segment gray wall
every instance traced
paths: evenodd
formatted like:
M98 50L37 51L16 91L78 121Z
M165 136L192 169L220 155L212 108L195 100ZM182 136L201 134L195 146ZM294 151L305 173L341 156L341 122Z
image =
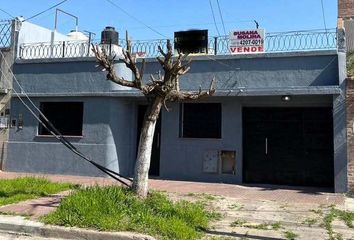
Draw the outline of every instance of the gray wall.
M242 183L242 147L242 108L247 107L332 107L333 97L329 95L325 96L322 95L318 96L294 96L291 102L287 103L282 101L280 96L258 97L229 97L211 98L203 102L216 102L222 104L222 139L193 139L179 137L180 119L179 105L175 104L169 105L172 111L168 112L164 111L162 115L161 144L161 161L160 168L162 177L169 179L197 180L217 182ZM208 173L203 173L203 161L205 152L212 150L232 150L236 151L236 175Z
M181 84L182 88L189 89L198 89L200 85L204 88L208 88L211 80L215 75L217 82L216 89L221 90L226 90L242 88L252 89L255 88L277 88L307 86L331 86L338 85L338 62L337 53L330 51L326 52L306 53L278 53L274 54L250 55L195 57L191 64L191 69L188 74L182 77ZM155 61L148 63L145 73L147 78L151 74L156 74L160 69L159 64Z
M217 90L248 89L271 89L267 96L255 96L211 97L205 101L222 103L222 139L187 139L179 138L179 104L167 104L172 110L168 113L163 111L162 116L160 173L162 178L242 183L242 107L247 106L311 107L320 106L332 106L342 115L334 115L335 151L335 165L336 191L343 191L346 159L343 148L339 151L336 150L345 143L346 139L342 133L345 129L343 114L344 108L337 104L341 96L323 92L319 94L316 90L309 95L306 91L295 94L290 91L294 99L289 103L282 102L279 96L272 96L272 91L278 89L290 89L294 87L310 88L315 87L320 88L336 87L339 93L341 65L336 52L319 52L263 54L259 55L195 57L190 72L180 80L184 89L207 88L214 75L217 79ZM136 148L136 121L137 105L144 102L140 95L130 89L120 88L106 80L100 69L95 68L96 63L91 59L66 59L64 60L36 60L18 61L15 67L16 76L24 88L35 99L36 105L41 101L84 101L84 138L72 138L73 142L86 154L104 165L130 176L133 170ZM54 142L52 138L37 137L37 123L20 104L17 98L14 98L11 116L16 117L20 113L24 114L24 130L11 129L9 144L9 156L6 162L6 169L17 171L62 173L69 174L98 175L102 174L92 167L75 157L59 143ZM236 150L236 175L207 174L202 172L203 156L207 150ZM145 74L157 74L160 69L156 60L148 59ZM123 92L131 92L133 97L117 97ZM124 71L125 76L129 76L130 72ZM89 97L82 97L84 93Z
M224 56L194 57L191 66L191 71L181 79L181 86L185 89L198 89L200 85L204 88L208 88L211 80L215 75L217 82L217 90L226 90L243 88L252 89L295 87L320 86L334 86L338 85L338 60L337 53L330 51L323 52L295 53L279 54L279 53L248 56ZM87 93L110 92L120 90L130 90L126 88L119 88L114 84L109 81L105 81L105 73L101 69L95 67L97 63L91 58L79 58L70 60L66 59L48 60L26 60L18 61L15 67L16 76L28 93L45 93L50 94L69 93L73 94L78 93ZM157 74L161 68L154 58L147 61L145 73L146 81L148 81L150 74ZM123 69L123 74L126 79L130 79L131 74L127 70L123 68L121 63L117 63L117 68Z
M83 131L83 137L70 137L69 140L81 151L91 159L111 169L126 175L131 174L133 156L135 151L135 133L131 125L134 120L134 104L130 99L107 98L97 97L95 98L33 98L35 104L39 107L39 102L44 101L80 101L84 102ZM39 172L46 173L89 175L97 176L103 174L88 163L75 156L53 137L48 137L38 136L38 122L20 102L16 97L12 102L12 107L11 118L18 119L18 114L23 114L24 126L22 130L15 127L10 130L10 139L8 145L8 158L5 164L5 169L9 171Z

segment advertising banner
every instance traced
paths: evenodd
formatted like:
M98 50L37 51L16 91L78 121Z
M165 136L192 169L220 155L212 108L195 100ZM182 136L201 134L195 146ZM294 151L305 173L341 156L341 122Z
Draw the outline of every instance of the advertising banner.
M231 31L229 36L230 40L229 50L231 54L240 54L259 53L263 53L264 51L265 32L264 29L255 29L253 30L239 30Z

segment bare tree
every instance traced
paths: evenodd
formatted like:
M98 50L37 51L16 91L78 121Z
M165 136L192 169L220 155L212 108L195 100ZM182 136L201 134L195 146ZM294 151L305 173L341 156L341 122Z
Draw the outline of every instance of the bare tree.
M126 33L126 47L123 51L124 58L120 60L133 72L134 79L130 81L123 78L117 75L114 68L114 63L115 59L107 55L106 50L97 46L93 46L92 49L100 66L107 72L107 79L122 86L134 88L139 90L144 94L148 101L148 106L144 118L141 132L135 168L133 184L133 190L138 196L143 198L147 196L148 190L148 177L154 133L157 120L162 107L166 106L166 102L196 100L211 95L215 92L214 83L215 78L211 82L209 89L205 91L200 90L195 92L191 91L184 91L180 90L179 82L179 78L190 70L190 60L187 55L180 53L174 58L171 42L167 39L167 53L159 45L159 51L162 56L156 58L161 65L164 74L156 76L151 75L148 83L143 82L143 77L145 65L144 58L139 69L136 64L136 58L132 52L131 43Z

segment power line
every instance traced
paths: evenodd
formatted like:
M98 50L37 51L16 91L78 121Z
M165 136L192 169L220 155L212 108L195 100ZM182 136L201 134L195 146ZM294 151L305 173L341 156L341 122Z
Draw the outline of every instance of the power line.
M69 0L64 0L60 2L59 3L52 6L47 9L40 12L24 20L23 19L23 23L25 21L27 21L36 17L56 7L66 2L67 1Z
M220 34L216 21L213 8L211 1L212 0L209 0L209 2L211 10L214 23L216 29L218 34L219 37L220 35Z
M143 25L147 28L159 35L165 38L169 38L168 37L156 30L142 21L137 18L133 15L132 15L127 11L122 8L111 0L105 0L108 2L112 5L119 9L121 11L125 14L133 19Z
M8 12L2 9L0 9L0 11L6 14L12 18L16 18Z
M226 33L223 17L222 12L220 7L219 0L215 0L217 1L218 8L222 23L224 34L224 35L228 35Z
M109 176L123 184L129 187L127 183L118 178L119 177L129 181L133 181L132 180L122 175L103 166L91 160L82 153L69 141L62 135L48 119L43 113L33 102L28 95L24 90L22 86L17 79L3 55L2 51L0 49L0 53L5 62L6 66L9 70L15 81L20 88L22 95L23 93L35 110L39 113L40 117L37 116L31 108L24 101L18 92L13 87L12 91L14 92L21 102L46 130L50 133L59 141L71 151L86 161L90 163L100 170L105 173ZM3 71L0 69L1 74L3 75Z
M324 26L326 31L327 31L326 18L325 19L324 5L323 0L321 0L322 14Z

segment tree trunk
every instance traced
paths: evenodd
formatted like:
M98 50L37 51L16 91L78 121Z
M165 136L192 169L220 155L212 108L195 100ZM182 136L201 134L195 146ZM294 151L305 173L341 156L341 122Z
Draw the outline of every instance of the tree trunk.
M143 125L142 127L139 142L138 152L135 167L133 183L133 190L139 197L144 198L147 196L148 190L148 175L150 166L153 138L155 130L156 123L163 103L163 98L157 97L149 104L144 117Z

